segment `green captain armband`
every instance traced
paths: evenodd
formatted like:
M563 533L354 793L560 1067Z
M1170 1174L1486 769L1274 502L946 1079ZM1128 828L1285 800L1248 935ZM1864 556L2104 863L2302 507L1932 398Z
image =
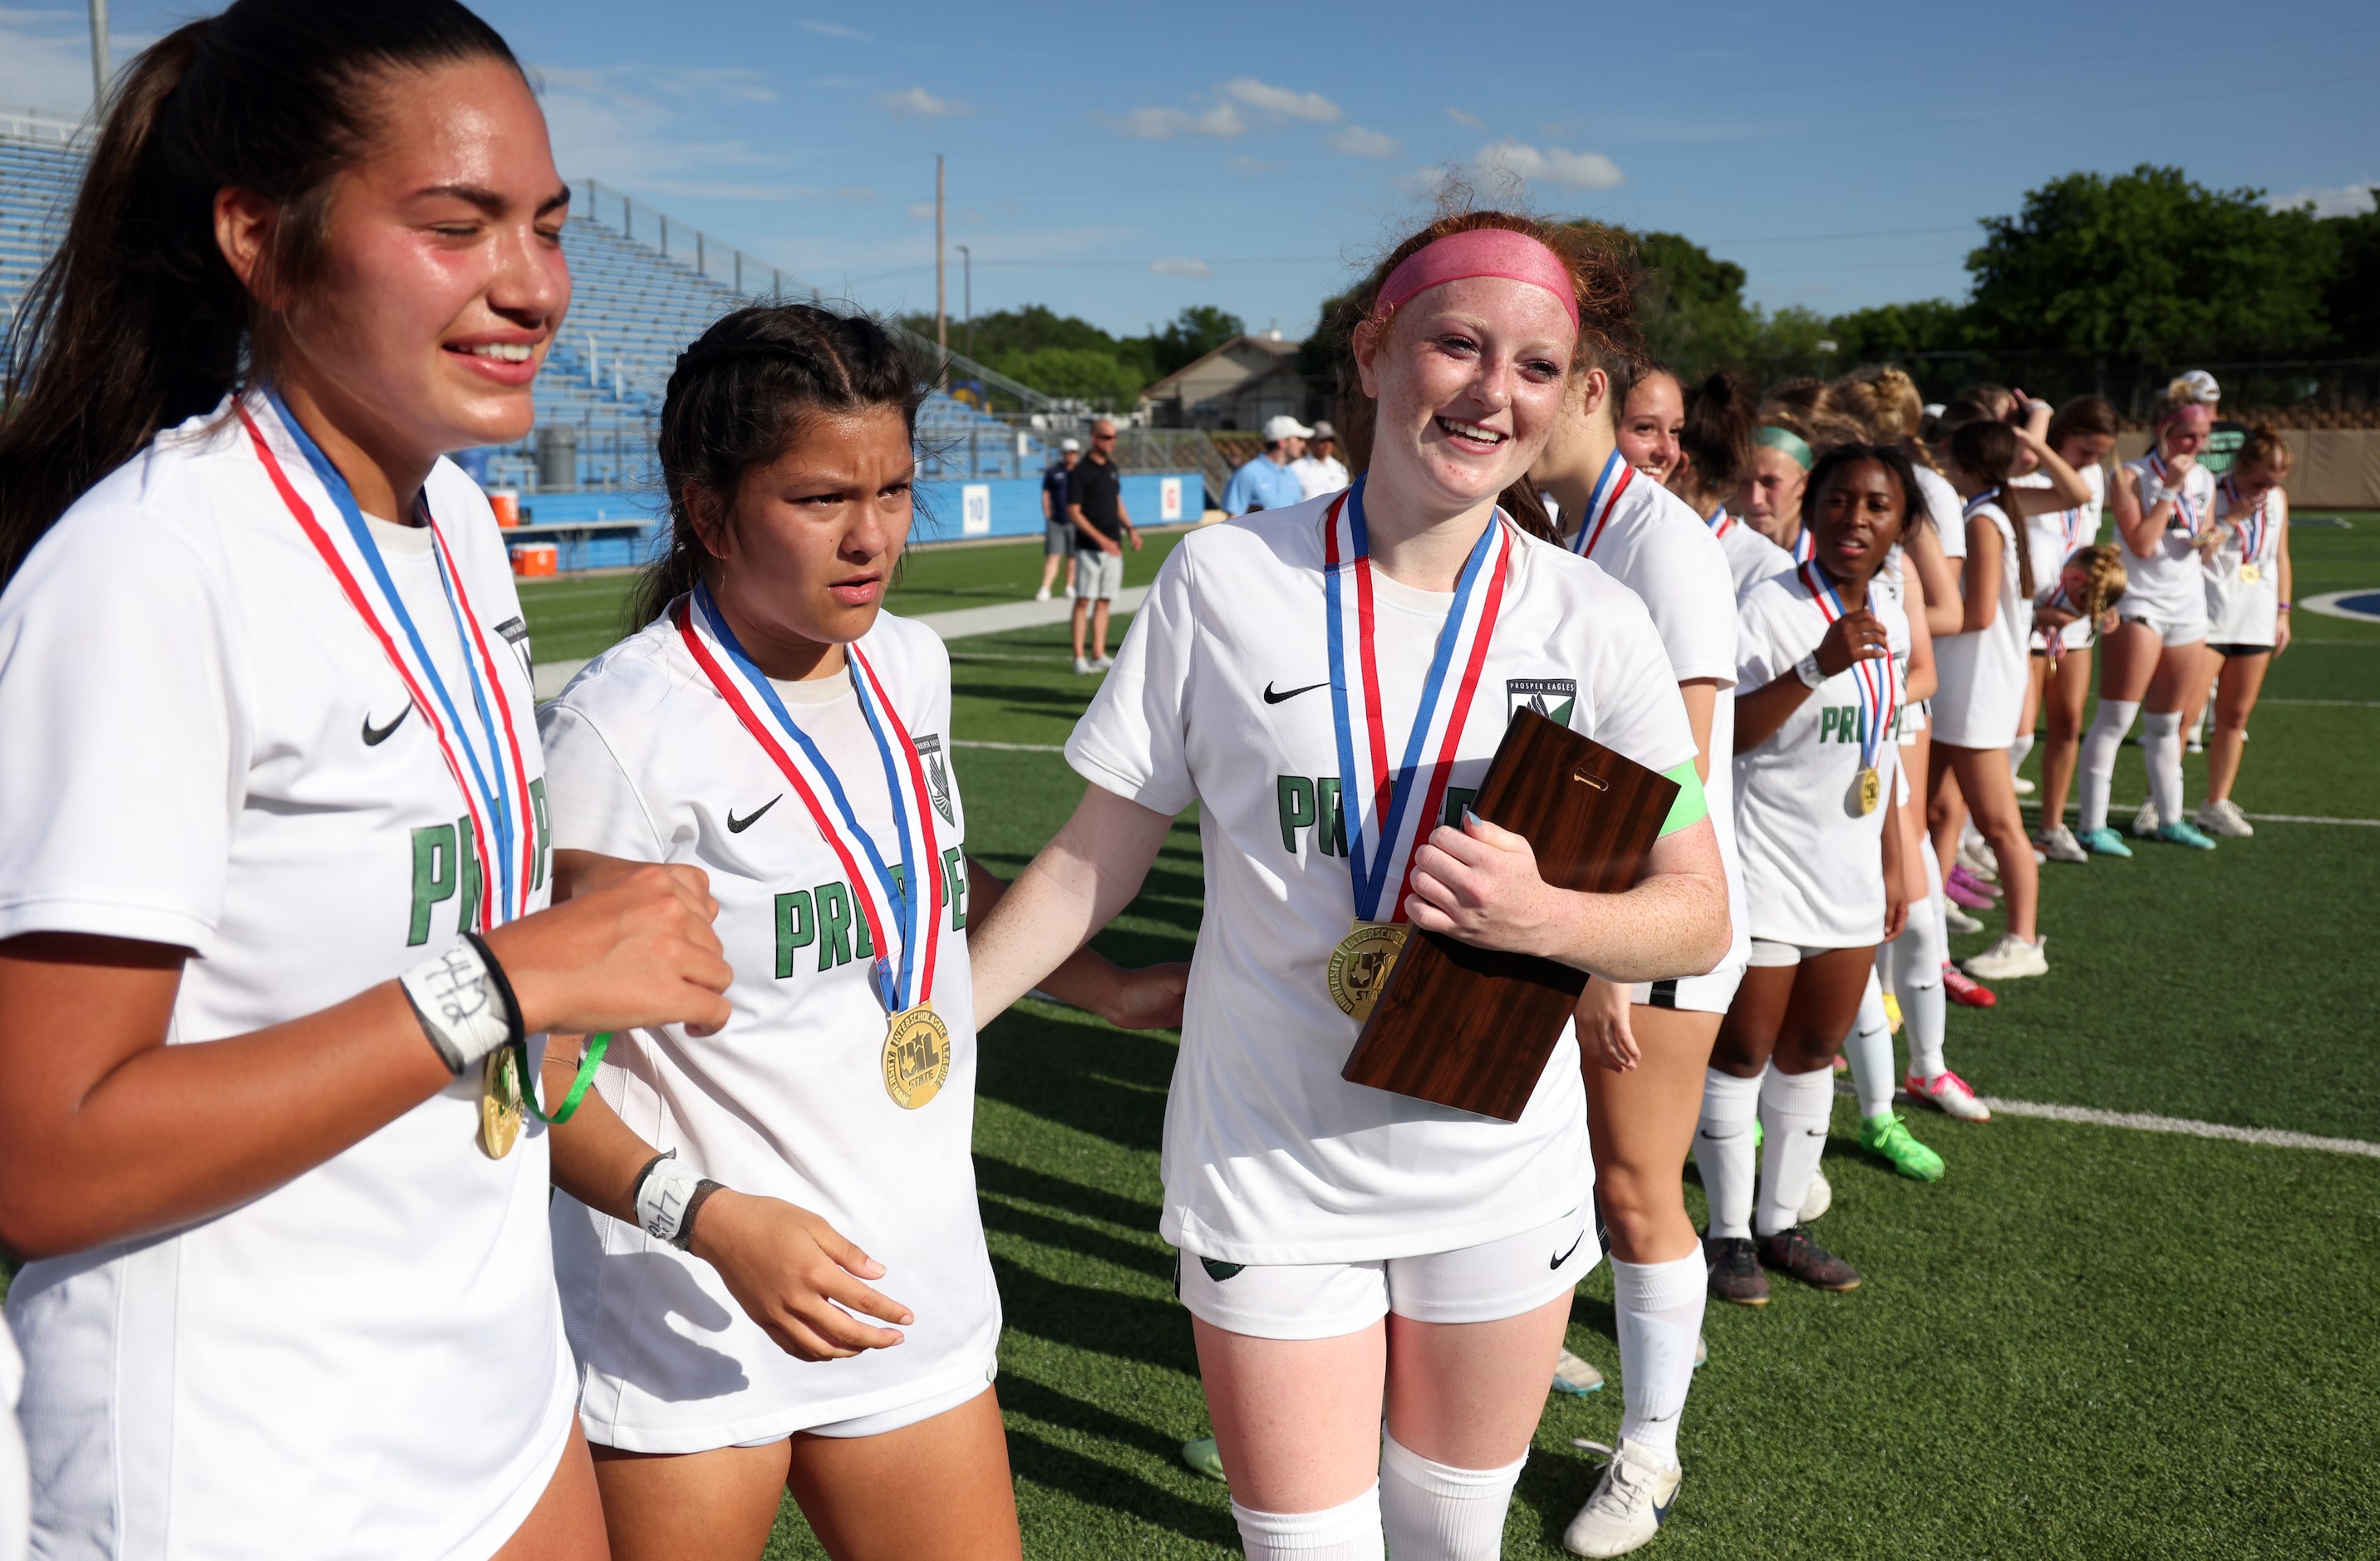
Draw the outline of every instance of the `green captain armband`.
M1666 776L1679 783L1680 789L1659 832L1664 837L1703 820L1708 813L1706 796L1694 761L1689 759L1663 773Z

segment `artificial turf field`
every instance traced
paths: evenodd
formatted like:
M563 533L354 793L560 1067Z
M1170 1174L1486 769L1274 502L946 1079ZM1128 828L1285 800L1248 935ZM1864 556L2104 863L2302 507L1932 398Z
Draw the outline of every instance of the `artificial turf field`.
M1689 1478L1653 1556L2336 1556L2380 1552L2380 1158L2010 1116L1976 1128L1912 1114L1950 1170L1931 1188L1897 1178L1857 1151L1852 1103L1841 1101L1827 1167L1837 1196L1818 1232L1866 1275L1858 1292L1833 1298L1780 1282L1765 1311L1715 1307L1681 1445ZM2373 1141L2380 1139L2380 1062L2366 932L2380 900L2380 827L2275 822L2207 855L2143 843L2134 860L2043 870L2051 976L2006 985L1995 1011L1951 1010L1950 1061L1987 1095ZM1029 1556L1209 1556L1237 1552L1225 1491L1180 1464L1178 1445L1207 1431L1186 1315L1171 1296L1172 1251L1157 1238L1159 1134L1175 1043L1171 1034L1124 1034L1075 1011L1027 1004L984 1032L977 1139L981 1205L1008 1315L1000 1382ZM1094 685L1068 671L1063 626L953 641L954 729L978 856L1011 873L1062 823L1082 787L1056 751ZM2269 676L2236 795L2249 811L2380 821L2380 627L2301 614L2300 639ZM1551 1396L1506 1531L1507 1555L1550 1558L1597 1467L1571 1438L1614 1442L1620 1409L1608 1266L1581 1286L1568 1342L1615 1383L1586 1400ZM1097 941L1123 963L1188 957L1201 911L1196 818L1184 817L1132 909ZM1030 594L1039 554L1031 543L913 554L892 608L929 613ZM613 636L619 581L587 579L525 591L540 657L589 654ZM2297 596L2380 583L2380 518L2292 529ZM770 1555L822 1555L789 1503ZM2114 793L2125 814L2144 792L2140 749L2126 748ZM1126 578L1145 583L1172 538L1153 538ZM2191 759L2188 795L2203 796L2203 761Z

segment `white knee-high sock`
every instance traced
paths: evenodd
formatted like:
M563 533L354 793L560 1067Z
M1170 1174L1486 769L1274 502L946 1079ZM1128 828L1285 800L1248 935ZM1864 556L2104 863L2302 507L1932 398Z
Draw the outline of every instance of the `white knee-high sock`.
M1896 1085L1892 1040L1884 1006L1881 982L1872 969L1855 1021L1843 1045L1857 1095L1863 1121L1888 1110Z
M2107 826L2113 770L2120 746L2140 709L2139 701L2117 701L2102 700L2082 744L2079 770L2081 809L2080 824L2084 833Z
M1752 1132L1758 1115L1760 1079L1739 1079L1714 1068L1706 1068L1705 1093L1694 1139L1694 1157L1708 1199L1710 1236L1740 1238L1751 1236L1755 1165Z
M1947 901L1944 872L1930 834L1920 833L1921 856L1926 869L1929 888L1930 927L1934 942L1932 950L1926 957L1926 967L1938 979L1939 970L1949 960L1948 924L1944 910Z
M1384 1432L1378 1504L1390 1555L1397 1561L1494 1561L1501 1555L1506 1513L1526 1457L1497 1470L1476 1470L1447 1466L1415 1454Z
M1232 1501L1232 1508L1249 1561L1384 1561L1381 1488L1378 1482L1356 1499L1334 1507L1310 1513L1284 1514L1256 1511Z
M2009 749L2009 761L2012 776L2016 774L2025 758L2034 747L2036 738L2034 732L2028 731L2018 735Z
M1910 1073L1927 1080L1947 1070L1943 1051L1948 997L1937 970L1936 980L1927 985L1905 987L1900 993L1908 1041Z
M1694 1374L1694 1360L1708 1296L1706 1266L1697 1252L1663 1263L1635 1264L1614 1258L1611 1262L1624 1399L1620 1436L1675 1465L1679 1424Z
M2150 713L2143 717L2149 791L2161 824L2181 822L2183 791L2181 766L2182 743L2180 713Z
M1765 1131L1761 1184L1754 1229L1756 1236L1772 1236L1798 1223L1826 1142L1831 1114L1833 1089L1831 1068L1823 1067L1805 1074L1782 1074L1772 1065L1762 1079L1758 1113Z

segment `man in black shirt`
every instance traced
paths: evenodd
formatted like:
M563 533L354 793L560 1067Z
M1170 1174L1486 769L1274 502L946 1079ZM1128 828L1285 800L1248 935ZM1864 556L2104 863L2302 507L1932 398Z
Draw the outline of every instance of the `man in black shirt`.
M1123 541L1137 552L1143 543L1121 499L1121 477L1112 461L1117 433L1113 421L1102 419L1092 424L1090 451L1068 476L1066 515L1075 527L1076 550L1071 592L1074 598L1072 630L1075 672L1087 675L1113 665L1106 651L1111 607L1121 587ZM1086 657L1086 618L1091 628L1091 656Z

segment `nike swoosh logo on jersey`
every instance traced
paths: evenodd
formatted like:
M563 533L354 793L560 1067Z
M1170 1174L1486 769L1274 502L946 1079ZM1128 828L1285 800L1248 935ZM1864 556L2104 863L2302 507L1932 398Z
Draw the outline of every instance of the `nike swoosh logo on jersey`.
M1577 1250L1584 1238L1584 1228L1578 1238L1574 1239L1572 1247L1560 1254L1551 1259L1549 1262L1549 1271L1559 1270L1571 1255Z
M409 701L395 718L383 726L375 727L370 721L368 711L362 721L361 738L366 746L377 746L383 742L402 725L414 707Z
M1305 692L1328 685L1328 679L1283 691L1276 691L1269 681L1262 693L1263 701L1269 704L1278 704Z
M780 793L758 810L739 820L735 816L731 806L727 817L727 827L731 833L741 833L756 823L781 800L783 794Z

